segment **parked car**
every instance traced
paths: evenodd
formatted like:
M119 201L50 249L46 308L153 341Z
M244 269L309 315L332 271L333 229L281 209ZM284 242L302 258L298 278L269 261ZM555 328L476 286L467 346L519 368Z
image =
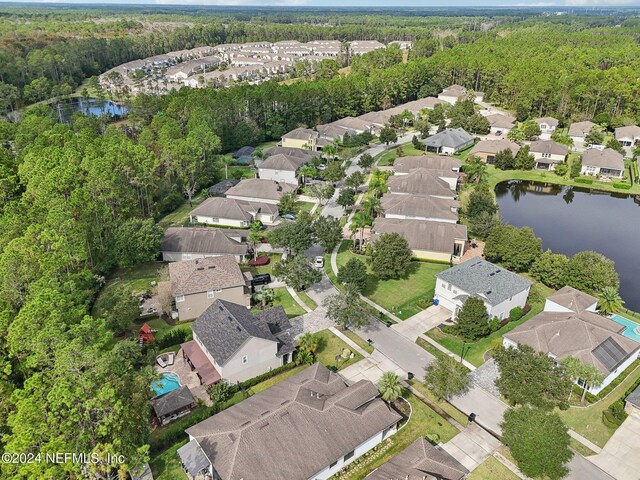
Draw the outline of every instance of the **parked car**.
M324 266L324 257L320 256L316 256L315 258L314 265L317 268L323 268Z
M261 285L266 285L270 283L271 283L271 278L270 274L266 273L264 274L260 274L254 275L252 280L251 281L252 286Z
M316 168L317 170L322 171L326 169L326 165L324 164L319 164Z
M286 213L286 214L281 215L282 218L287 220L291 220L292 221L296 219L296 217L295 215L290 213Z

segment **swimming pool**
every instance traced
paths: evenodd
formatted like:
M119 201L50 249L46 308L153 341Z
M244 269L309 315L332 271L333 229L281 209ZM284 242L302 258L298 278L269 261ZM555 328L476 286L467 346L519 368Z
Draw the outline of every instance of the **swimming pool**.
M619 315L615 314L610 318L617 323L626 327L622 334L626 337L640 343L640 324Z
M163 395L180 387L180 383L179 378L176 374L172 373L161 373L160 376L161 378L151 383L151 387L155 392L157 396Z

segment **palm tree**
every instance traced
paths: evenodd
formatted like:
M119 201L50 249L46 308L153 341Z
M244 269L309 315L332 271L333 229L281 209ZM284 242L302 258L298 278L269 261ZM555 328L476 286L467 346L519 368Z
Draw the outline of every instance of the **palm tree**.
M571 387L569 394L568 400L570 402L573 391L574 384L579 378L583 365L577 358L570 356L562 360L561 363L565 370L567 374L572 380Z
M372 219L365 211L360 210L353 215L349 228L353 235L356 231L360 230L360 247L362 247L363 242L364 228L372 223ZM355 240L354 242L354 248L355 246Z
M619 295L618 291L615 287L611 286L607 286L602 289L599 296L598 309L602 314L607 315L619 310L624 302Z
M312 354L308 352L303 351L298 353L296 356L295 363L299 365L302 364L312 364L314 360L314 358Z
M593 365L583 365L580 374L580 378L584 383L582 387L583 391L581 401L581 403L584 403L588 387L595 385L599 385L603 382L605 377L603 373Z
M464 172L467 176L468 180L472 183L478 184L484 182L487 178L488 175L487 170L487 165L478 158L476 157L472 157L467 162L464 167Z
M403 388L399 378L394 372L385 372L380 380L378 384L379 391L383 400L389 403L394 402L397 398L401 396Z
M297 341L300 352L307 352L313 355L317 350L319 346L320 342L319 336L308 332L303 335L299 337L298 341Z
M370 197L362 202L363 211L368 215L373 218L375 218L382 213L382 209L380 199L375 197Z
M388 191L387 180L387 173L377 169L372 172L371 177L369 184L368 191L373 193L378 198Z
M262 308L265 308L269 304L273 302L275 298L275 294L272 288L264 288L255 294L256 299L261 303Z
M303 186L306 186L306 182L308 178L313 178L317 173L317 172L316 168L311 165L308 164L303 166L298 170L298 175L301 177L303 182Z

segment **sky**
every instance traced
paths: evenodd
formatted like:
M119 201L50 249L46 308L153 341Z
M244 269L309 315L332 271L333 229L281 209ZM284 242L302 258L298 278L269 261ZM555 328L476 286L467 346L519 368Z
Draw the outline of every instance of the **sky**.
M411 7L524 7L613 7L624 6L635 7L640 6L640 0L475 0L338 0L135 0L131 1L127 0L30 0L30 3L62 3L85 4L103 4L107 3L126 4L154 4L186 6L191 5L218 5L241 6L281 6L298 7L302 6L319 7L398 7L402 6ZM13 3L23 3L13 0L8 0ZM0 0L1 4L7 0Z

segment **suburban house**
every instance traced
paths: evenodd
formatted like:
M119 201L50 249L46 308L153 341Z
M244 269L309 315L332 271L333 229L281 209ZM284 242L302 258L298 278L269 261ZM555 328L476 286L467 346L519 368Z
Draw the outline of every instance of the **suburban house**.
M359 134L366 132L371 133L375 135L379 133L380 128L376 125L371 122L366 121L358 117L345 117L328 124L333 126L345 129L345 130Z
M235 179L229 178L231 179L226 179L219 182L208 188L209 196L214 197L221 197L225 195L228 189L236 185L240 182L240 179Z
M251 297L246 280L235 259L232 255L225 255L171 263L169 265L169 274L171 286L171 295L173 296L179 317L182 321L196 318L218 299L226 300L250 308Z
M297 128L283 135L281 139L281 147L304 149L316 151L317 149L318 132L305 128Z
M321 155L319 152L314 152L307 150L296 148L280 146L274 146L264 150L263 153L265 156L265 158L272 155L283 154L285 155L303 159L307 162Z
M557 361L572 356L584 364L594 366L606 376L601 385L588 385L587 391L596 395L637 359L640 351L640 344L621 334L626 327L596 313L597 298L569 286L565 286L546 299L544 311L504 335L503 342L504 347L516 347L520 344L528 345L537 351L545 353ZM577 383L582 387L583 383L580 379Z
M615 129L615 138L620 142L623 147L633 147L637 146L640 142L640 126L628 126L620 127Z
M228 301L218 299L203 312L191 326L194 339L182 345L182 349L185 360L195 369L203 384L207 386L222 379L230 384L244 381L291 362L295 346L290 322L282 306L275 307L252 314L245 306Z
M308 161L304 158L291 156L283 154L276 154L268 157L258 166L258 176L260 179L276 181L276 182L297 185L299 181L297 173L298 169Z
M378 397L378 388L369 380L361 380L350 386L337 374L318 363L187 429L189 442L177 450L183 467L191 478L199 474L207 474L211 478L223 480L251 479L326 480L396 432L398 422L403 418Z
M425 169L431 171L439 178L447 182L452 190L456 190L458 182L459 173L462 163L459 159L447 156L425 156L414 156L400 157L396 159L393 166L395 175L407 175L412 171L416 169Z
M388 193L403 195L413 195L432 196L452 200L456 198L456 192L447 181L441 179L433 171L422 168L412 169L409 174L405 175L392 176L387 179Z
M610 148L605 148L604 150L594 149L588 149L583 153L581 175L600 176L604 176L616 178L623 178L625 169L624 162L624 158L621 154Z
M505 134L515 127L516 118L509 115L500 114L499 112L495 114L490 114L485 117L489 123L490 127L490 133L494 135Z
M354 135L359 132L340 126L333 124L323 124L316 127L320 137L332 141L336 139L340 141L344 141L345 135Z
M181 386L181 387L151 400L151 405L154 413L161 425L165 425L177 419L190 413L197 405L196 401L188 386Z
M465 225L446 222L400 219L396 218L378 218L374 220L371 230L371 241L375 242L383 233L398 233L406 239L413 254L417 259L436 260L450 262L458 261L464 253L467 238L467 229Z
M244 179L236 185L227 190L226 197L228 198L253 202L259 202L277 205L283 195L297 190L297 184L282 183L268 179L254 179Z
M161 245L162 260L166 262L171 262L226 255L233 255L236 261L240 263L250 256L250 249L246 240L247 232L240 230L230 230L206 227L170 227L165 232Z
M550 117L542 117L534 120L540 128L541 132L540 139L549 139L553 133L557 128L560 122L556 118Z
M538 140L530 144L530 153L534 156L536 163L535 169L546 170L553 170L557 164L565 161L569 151L568 146L559 143L551 140Z
M474 144L475 138L470 134L461 128L451 129L453 128L448 128L427 138L424 142L426 146L426 151L439 154L452 155Z
M479 297L484 302L490 319L496 317L502 320L508 317L511 310L516 307L524 307L527 299L532 282L527 279L480 258L473 258L437 274L437 278L434 299L438 300L438 304L451 311L454 319L469 296Z
M203 202L189 213L191 222L193 222L234 227L248 227L252 221L256 220L260 221L264 224L273 224L278 216L278 206L272 204L256 202L251 202L230 198L210 197Z
M625 399L625 412L630 415L640 416L640 385L634 389Z
M457 212L460 205L457 200L445 199L430 196L412 195L399 195L386 193L381 199L381 206L383 210L383 214L385 218L391 218L409 220L421 220L450 223L456 224L458 220L458 216Z
M465 87L458 85L453 85L446 88L438 95L438 99L439 99L448 103L454 105L460 100L463 100L470 97L470 93Z
M493 164L496 154L509 149L515 158L521 147L516 143L506 139L500 139L498 140L481 140L470 150L468 157L473 156L477 157L488 164Z
M439 480L460 480L465 479L469 471L446 451L442 447L433 445L421 436L406 448L369 474L365 479L372 480L408 479Z
M356 117L379 127L383 127L389 123L391 117L395 115L401 114L405 111L408 111L412 113L415 119L418 119L423 110L433 110L434 107L439 104L447 104L447 102L438 99L434 97L427 97L408 102L386 110L371 112Z
M572 123L569 128L568 133L571 139L575 142L584 143L587 136L590 132L592 128L596 126L594 122L587 121Z

